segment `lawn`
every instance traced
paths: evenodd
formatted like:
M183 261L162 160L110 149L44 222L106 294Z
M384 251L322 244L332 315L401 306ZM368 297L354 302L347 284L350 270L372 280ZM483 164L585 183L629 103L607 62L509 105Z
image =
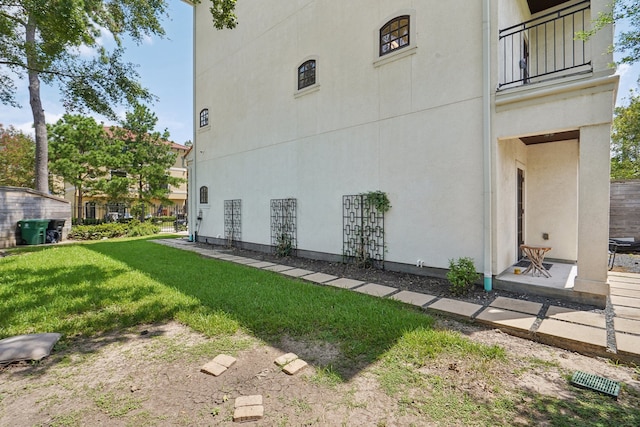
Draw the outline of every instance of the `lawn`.
M0 258L0 338L35 332L61 332L64 338L60 345L68 345L77 337L88 337L138 326L175 320L209 337L229 337L240 331L277 347L283 337L328 343L337 347L341 354L340 362L318 368L334 381L345 383L372 365L381 389L403 409L420 415L427 422L482 425L506 424L595 425L638 425L640 418L638 390L626 387L627 399L616 402L587 391L572 389L565 380L563 385L573 397L566 399L519 390L506 383L503 375L516 376L540 366L532 359L513 359L502 347L477 343L456 332L434 328L434 319L418 309L398 302L335 288L314 285L275 273L208 258L153 243L150 238L136 238L31 248L15 251L16 256ZM455 359L460 365L447 369L458 377L429 373L429 367ZM480 389L489 391L480 396L476 393ZM458 375L461 368L467 373L465 377Z

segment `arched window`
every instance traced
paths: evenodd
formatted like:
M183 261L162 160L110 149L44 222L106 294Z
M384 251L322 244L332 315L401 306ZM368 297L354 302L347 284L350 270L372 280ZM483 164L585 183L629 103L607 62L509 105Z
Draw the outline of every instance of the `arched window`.
M205 109L202 109L200 113L200 127L204 127L208 125L209 123L209 111L206 107Z
M316 82L316 60L311 59L305 62L299 66L298 71L298 90L314 85Z
M386 23L380 30L379 55L382 56L392 52L394 50L409 46L410 42L410 15L404 15L395 18Z
M200 187L200 203L203 204L207 204L208 202L208 188L207 186L204 186Z

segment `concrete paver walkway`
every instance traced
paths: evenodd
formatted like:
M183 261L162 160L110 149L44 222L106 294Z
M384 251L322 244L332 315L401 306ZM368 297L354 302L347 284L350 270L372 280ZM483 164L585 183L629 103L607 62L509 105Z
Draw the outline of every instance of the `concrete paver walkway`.
M610 273L609 280L611 288L609 302L611 310L607 310L608 316L597 313L580 311L523 300L501 297L497 297L486 305L481 305L409 291L402 291L393 287L364 282L343 277L339 278L323 273L231 255L212 249L205 249L183 239L162 239L153 242L199 253L204 256L280 273L321 285L338 287L377 296L390 298L420 307L428 311L482 323L514 335L589 355L601 356L640 364L640 274L624 273Z

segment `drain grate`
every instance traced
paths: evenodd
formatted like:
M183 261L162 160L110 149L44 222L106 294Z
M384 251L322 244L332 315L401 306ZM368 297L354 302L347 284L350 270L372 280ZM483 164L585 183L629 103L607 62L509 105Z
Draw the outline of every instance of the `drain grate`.
M595 375L586 373L581 371L576 371L573 375L571 383L577 386L590 389L612 396L617 400L618 395L620 391L620 384L615 381Z

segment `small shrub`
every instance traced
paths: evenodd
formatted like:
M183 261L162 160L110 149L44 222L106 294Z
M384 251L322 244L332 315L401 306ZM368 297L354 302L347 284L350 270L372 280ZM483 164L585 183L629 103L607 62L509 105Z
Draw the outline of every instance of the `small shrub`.
M466 257L462 257L457 260L449 259L449 271L447 274L447 278L451 283L451 291L453 295L464 295L469 291L471 286L479 277L474 265L473 259Z
M286 233L282 233L277 237L275 249L276 256L281 257L286 257L291 255L293 251L293 246L292 237Z

